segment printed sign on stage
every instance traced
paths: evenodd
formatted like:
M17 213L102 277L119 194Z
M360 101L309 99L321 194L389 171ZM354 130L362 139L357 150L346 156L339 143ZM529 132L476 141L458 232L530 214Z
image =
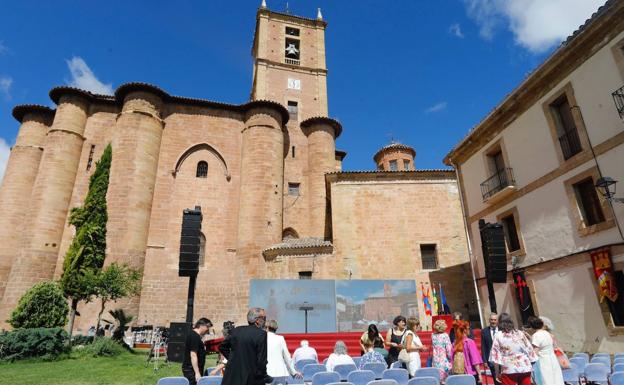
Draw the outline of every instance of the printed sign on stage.
M308 313L308 332L312 333L319 332L336 332L336 316L335 285L333 280L264 280L252 279L250 290L250 307L261 307L267 310L267 319L277 319L280 333L291 333L304 332L305 324L304 311L298 309L307 302L306 306L312 306L314 309Z
M315 309L308 313L308 332L335 332L362 331L371 323L376 323L381 330L387 330L392 324L394 317L400 314L407 317L414 316L418 317L419 312L415 281L410 280L251 280L250 297L250 307L264 307L267 311L267 318L278 320L280 333L304 332L305 324L304 312L298 309L306 302Z
M380 330L386 330L391 327L393 319L399 314L408 317L413 316L418 317L418 302L416 292L416 283L412 280L341 280L336 282L336 299L338 331L343 332L364 330L371 323L375 323Z

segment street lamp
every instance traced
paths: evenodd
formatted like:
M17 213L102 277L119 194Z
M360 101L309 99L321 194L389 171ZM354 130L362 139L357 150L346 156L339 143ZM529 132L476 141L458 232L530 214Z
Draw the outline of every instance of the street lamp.
M606 177L602 177L597 180L595 186L606 199L610 202L615 202L624 203L624 198L615 198L616 189L616 185L617 181L608 176Z

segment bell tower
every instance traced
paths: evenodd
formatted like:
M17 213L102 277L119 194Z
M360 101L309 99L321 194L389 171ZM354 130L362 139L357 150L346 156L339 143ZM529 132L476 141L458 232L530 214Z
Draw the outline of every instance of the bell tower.
M319 8L316 20L269 10L264 0L257 13L257 20L252 51L254 62L253 82L251 96L251 100L271 100L287 106L291 114L291 121L299 122L313 116L328 116L325 53L325 31L326 25Z

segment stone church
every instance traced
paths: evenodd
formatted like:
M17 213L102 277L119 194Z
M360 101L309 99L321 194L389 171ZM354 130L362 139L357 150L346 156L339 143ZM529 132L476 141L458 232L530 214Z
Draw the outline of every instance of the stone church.
M250 278L296 279L412 279L419 283L444 283L451 308L479 319L458 189L453 170L416 170L414 148L393 142L375 154L371 170L341 172L345 152L336 149L336 141L343 129L339 121L328 116L327 73L325 54L325 22L320 13L313 19L268 10L264 5L259 8L253 38L253 81L250 101L238 105L172 95L156 86L143 83L127 83L118 87L112 97L65 86L53 88L49 94L57 109L34 105L16 105L12 114L21 124L0 191L0 327L7 327L5 321L23 293L38 281L57 279L75 230L68 223L69 210L83 202L95 164L107 144L112 143L113 156L107 200L109 213L106 263L120 262L143 268L141 296L111 305L136 316L136 324L164 325L185 319L188 278L177 277L182 211L200 205L203 213L201 259L195 299L195 314L211 318L216 326L226 320L242 321L248 305ZM81 306L76 326L80 332L93 325L98 303Z

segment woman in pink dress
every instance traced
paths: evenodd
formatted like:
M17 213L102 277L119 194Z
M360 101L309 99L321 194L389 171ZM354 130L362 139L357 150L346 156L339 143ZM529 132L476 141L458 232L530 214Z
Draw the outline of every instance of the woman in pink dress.
M451 368L451 362L450 362L452 350L452 345L449 337L446 333L447 325L444 320L440 319L435 322L433 326L434 331L432 335L432 367L438 368L440 372L440 379L444 382Z
M451 368L452 374L468 374L474 376L477 384L481 384L481 379L479 366L483 364L483 360L474 340L468 338L469 328L469 323L466 321L459 320L454 322L455 340L452 351L452 357ZM463 368L461 362L463 359Z

